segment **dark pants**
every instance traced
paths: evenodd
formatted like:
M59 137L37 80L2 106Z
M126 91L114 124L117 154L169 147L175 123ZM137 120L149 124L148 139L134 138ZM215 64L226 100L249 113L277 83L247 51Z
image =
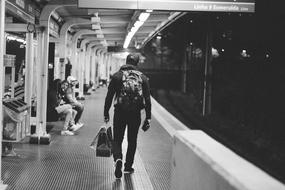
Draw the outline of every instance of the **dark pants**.
M128 113L116 109L115 108L113 125L114 125L113 129L114 137L113 148L113 152L114 162L118 159L122 159L123 158L122 151L122 144L126 127L127 125L127 137L128 145L126 157L125 167L132 167L136 150L137 144L137 136L141 121L141 116L140 111Z

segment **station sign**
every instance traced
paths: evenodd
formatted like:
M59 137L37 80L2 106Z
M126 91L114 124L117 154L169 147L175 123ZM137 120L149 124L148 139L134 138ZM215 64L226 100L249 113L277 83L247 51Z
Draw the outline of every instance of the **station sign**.
M39 11L35 5L31 0L7 0L6 3L6 5L8 12L15 16L19 17L21 19L25 20L26 22L35 23L35 17L37 17Z
M22 10L26 13L32 16L35 16L36 14L36 7L32 1L30 0L7 0L15 6Z
M97 8L120 9L126 9L145 10L149 9L152 10L156 10L179 11L194 11L217 12L255 12L255 0L78 0L78 8Z
M52 19L50 19L49 24L50 34L55 37L58 38L59 36L59 25L56 23L57 22Z

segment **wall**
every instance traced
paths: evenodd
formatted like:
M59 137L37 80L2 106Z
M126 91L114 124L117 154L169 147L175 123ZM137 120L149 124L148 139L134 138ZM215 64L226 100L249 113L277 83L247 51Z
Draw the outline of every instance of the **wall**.
M245 160L207 135L203 132L198 130L180 130L174 136L173 145L172 166L171 189L174 190L243 190L284 190L285 186L261 170Z

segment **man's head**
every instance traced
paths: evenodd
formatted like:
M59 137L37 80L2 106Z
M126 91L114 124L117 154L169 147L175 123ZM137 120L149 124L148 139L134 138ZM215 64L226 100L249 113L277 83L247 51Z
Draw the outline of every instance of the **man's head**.
M64 80L63 82L62 80L61 87L62 91L64 91L68 88L69 84L68 81Z
M137 66L139 62L139 56L136 54L129 54L126 59L126 64L131 64L129 65Z

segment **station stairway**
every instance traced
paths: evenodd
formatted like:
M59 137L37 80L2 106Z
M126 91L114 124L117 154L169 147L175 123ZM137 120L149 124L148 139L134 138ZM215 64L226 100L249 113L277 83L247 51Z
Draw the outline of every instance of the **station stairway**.
M61 136L62 123L55 124L53 128L50 132L52 139L50 145L36 145L25 142L14 144L15 151L17 156L2 158L2 177L3 183L7 185L9 190L110 190L166 190L170 189L170 165L172 145L171 137L155 118L152 118L151 127L147 132L139 131L137 151L134 163L135 173L131 174L124 174L120 180L116 180L114 173L114 165L112 157L108 158L96 157L95 150L90 148L90 144L100 128L103 124L103 109L105 96L107 92L106 86L98 89L90 95L85 97L84 105L85 105L82 121L86 125L77 131L75 136ZM127 143L123 142L123 150L125 155ZM109 112L112 116L113 109L112 107Z

